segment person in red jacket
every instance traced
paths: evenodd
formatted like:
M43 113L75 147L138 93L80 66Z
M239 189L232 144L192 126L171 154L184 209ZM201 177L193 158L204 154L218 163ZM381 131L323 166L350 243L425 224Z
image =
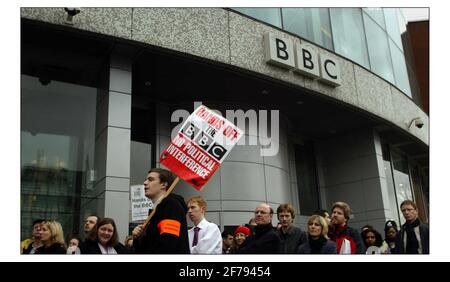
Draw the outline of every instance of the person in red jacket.
M337 250L338 254L365 254L365 248L363 244L361 236L357 230L348 226L348 221L350 217L351 213L350 207L347 203L343 202L335 202L332 206L331 225L329 231L329 238L336 242Z
M141 254L190 254L186 216L188 209L183 197L172 193L166 196L167 191L175 179L175 175L169 170L158 168L153 168L148 173L147 177L144 182L145 196L152 200L155 211L151 219L146 226L142 224L135 227L132 233L133 237L133 252Z

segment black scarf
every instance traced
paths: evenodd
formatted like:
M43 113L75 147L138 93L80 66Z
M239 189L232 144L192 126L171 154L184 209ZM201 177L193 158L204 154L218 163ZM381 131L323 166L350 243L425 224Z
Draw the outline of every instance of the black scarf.
M347 225L332 225L330 229L329 228L328 236L332 241L336 241L337 238L340 238L346 235L347 233Z
M405 223L405 230L407 238L405 252L407 254L418 254L419 243L416 237L416 235L414 231L414 228L420 225L420 221L418 217L416 220L411 223Z
M308 241L311 248L311 254L320 254L322 253L322 249L325 244L327 241L327 239L322 235L317 239L313 239L309 234L308 239Z

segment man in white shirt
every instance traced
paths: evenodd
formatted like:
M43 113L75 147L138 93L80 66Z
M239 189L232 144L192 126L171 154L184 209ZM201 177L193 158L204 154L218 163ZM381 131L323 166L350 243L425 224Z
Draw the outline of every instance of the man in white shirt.
M218 227L215 223L208 222L204 217L206 210L207 205L205 200L200 196L196 196L189 199L187 203L188 207L188 213L190 220L194 223L194 227L188 230L189 243L191 254L222 254L222 240L221 233Z

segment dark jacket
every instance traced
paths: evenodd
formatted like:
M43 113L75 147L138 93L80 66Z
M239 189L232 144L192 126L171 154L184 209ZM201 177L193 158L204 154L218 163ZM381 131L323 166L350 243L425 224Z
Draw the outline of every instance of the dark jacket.
M144 231L142 236L133 240L133 248L135 253L142 254L190 254L186 216L186 214L188 209L182 197L178 195L171 193L158 204L156 208L156 211Z
M236 253L241 254L275 254L279 253L280 239L277 231L273 229L271 223L266 225L257 225L255 228L255 234L248 237L237 251Z
M34 241L30 240L29 244L22 249L22 254L30 254L30 253L33 248L33 242Z
M344 239L350 240L351 252L353 254L364 254L366 250L359 232L357 230L350 227L346 225L338 225L340 226L333 225L330 229L328 234L330 239L336 243L337 249L337 253L340 253L341 247Z
M282 229L281 228L278 230L280 238L280 253L285 254L293 254L297 253L299 246L304 243L307 242L307 234L299 228L292 225L288 228L287 233L283 233Z
M429 226L420 222L417 218L418 222L418 226L413 228L415 229L419 229L418 231L420 235L420 238L422 246L422 254L429 254ZM401 254L405 254L406 252L406 247L404 242L405 238L406 230L406 223L402 225L398 238L398 240L396 243L396 248L394 252L394 253Z
M320 254L337 254L337 248L335 242L330 240L326 240L322 246L321 251L320 249ZM308 241L304 243L298 248L298 253L301 254L311 254L312 252L312 247L309 241Z
M64 247L57 243L54 243L48 247L44 246L39 247L36 251L35 254L66 254L66 250Z
M79 247L81 255L82 254L102 254L102 253L99 246L97 241L94 241L87 239L85 241L81 243ZM118 243L114 248L118 255L119 254L124 254L126 253L126 249L124 245L120 243Z

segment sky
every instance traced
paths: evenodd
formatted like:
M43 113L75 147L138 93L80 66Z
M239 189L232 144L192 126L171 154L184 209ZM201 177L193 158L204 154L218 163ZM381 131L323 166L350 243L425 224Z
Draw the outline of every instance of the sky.
M427 8L402 8L402 11L406 21L414 21L429 20L429 9Z

